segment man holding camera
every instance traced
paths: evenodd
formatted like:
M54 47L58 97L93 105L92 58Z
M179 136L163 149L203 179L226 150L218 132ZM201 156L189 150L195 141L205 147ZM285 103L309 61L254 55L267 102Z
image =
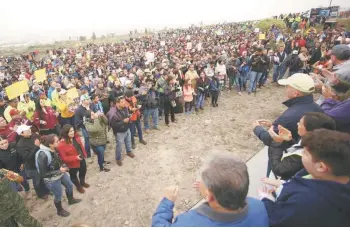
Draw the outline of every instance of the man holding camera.
M124 97L119 97L114 101L115 107L115 109L111 109L109 114L108 112L107 115L109 118L109 122L110 126L113 130L113 132L116 138L116 162L118 166L122 166L122 158L121 154L122 150L122 145L125 143L127 155L128 156L132 158L136 157L135 156L132 152L131 141L131 133L129 128L130 120L130 115L128 109L126 105L126 102Z

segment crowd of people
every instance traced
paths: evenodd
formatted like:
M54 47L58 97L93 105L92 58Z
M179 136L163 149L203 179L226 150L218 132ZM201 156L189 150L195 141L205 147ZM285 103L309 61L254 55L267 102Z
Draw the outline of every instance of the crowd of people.
M32 179L35 192L39 198L47 199L50 192L54 195L54 202L58 215L66 217L71 214L62 207L62 184L65 188L68 204L75 204L81 201L73 196L73 185L81 195L89 189L87 165L93 163L93 154L97 155L97 164L101 172L109 172L111 163L103 158L108 141L107 132L111 130L115 138L115 161L117 166L123 166L123 144L128 157L133 158L139 144L147 145L143 134L160 130L159 121L164 118L165 128L176 124L178 114L182 112L186 115L201 114L209 101L213 108L217 108L220 94L234 89L238 96L232 99L239 99L242 93L253 94L270 82L286 86L286 111L273 122L268 120L257 120L254 124L254 133L268 148L269 159L266 178L262 180L265 186L259 192L260 200L247 197L249 181L247 168L245 164L227 154L215 155L203 166L200 180L196 185L207 203L172 220L177 187L169 187L153 218L152 226L312 226L349 226L350 162L349 137L350 129L350 53L349 40L343 27L327 28L317 33L314 29L291 32L273 25L266 33L266 39L259 39L259 34L253 31L253 23L232 23L172 30L111 44L90 44L76 48L63 48L49 50L40 57L40 53L35 52L17 57L1 57L0 62L1 95L0 100L0 167L8 173L17 173L21 180L1 182L5 193L18 199L17 191L30 192L28 178ZM25 226L40 225L35 219L21 219L11 213L18 209L4 212L0 217L1 224L14 226L18 223ZM26 81L30 90L18 97L8 97L5 88L18 81ZM45 80L39 81L34 72L45 68ZM3 204L16 209L16 203L6 199ZM313 93L322 93L318 101L314 102ZM27 212L22 206L18 210L26 216ZM277 178L269 179L271 170Z

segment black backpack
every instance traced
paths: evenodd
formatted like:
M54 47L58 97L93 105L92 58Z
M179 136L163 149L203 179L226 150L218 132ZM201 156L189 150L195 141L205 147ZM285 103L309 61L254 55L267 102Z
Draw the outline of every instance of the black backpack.
M300 70L303 66L303 63L297 54L296 56L292 56L292 59L290 61L290 66L289 64L290 71L296 71Z

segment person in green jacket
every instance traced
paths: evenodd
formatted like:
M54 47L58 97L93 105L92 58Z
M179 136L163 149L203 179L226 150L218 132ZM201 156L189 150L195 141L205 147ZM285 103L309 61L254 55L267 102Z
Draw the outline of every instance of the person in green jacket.
M25 227L42 227L41 223L31 216L28 210L25 206L24 202L17 192L12 191L10 184L11 181L17 182L21 183L21 178L16 178L16 176L20 177L19 175L10 171L1 168L0 173L0 206L1 204L0 211L0 227L18 227L19 224ZM15 178L11 178L14 176Z
M109 164L109 162L105 161L104 158L104 153L106 148L107 140L107 132L108 120L106 116L102 113L101 112L97 112L95 113L91 113L91 119L87 120L85 124L86 129L89 135L89 139L91 147L95 154L97 155L98 159L98 164L101 172L103 171L107 172L111 170L109 169L104 167L104 164Z

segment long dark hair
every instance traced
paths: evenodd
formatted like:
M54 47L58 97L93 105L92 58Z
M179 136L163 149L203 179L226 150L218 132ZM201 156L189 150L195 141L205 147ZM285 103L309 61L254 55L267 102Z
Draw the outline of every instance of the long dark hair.
M45 119L44 118L44 114L45 115L42 108L40 104L40 99L36 100L35 101L35 111L38 112L39 112L40 121L41 120Z
M69 134L70 129L74 127L73 126L69 124L65 124L65 126L64 124L61 130L61 133L60 138L66 140L64 141L68 144L72 143L72 142L68 134Z

